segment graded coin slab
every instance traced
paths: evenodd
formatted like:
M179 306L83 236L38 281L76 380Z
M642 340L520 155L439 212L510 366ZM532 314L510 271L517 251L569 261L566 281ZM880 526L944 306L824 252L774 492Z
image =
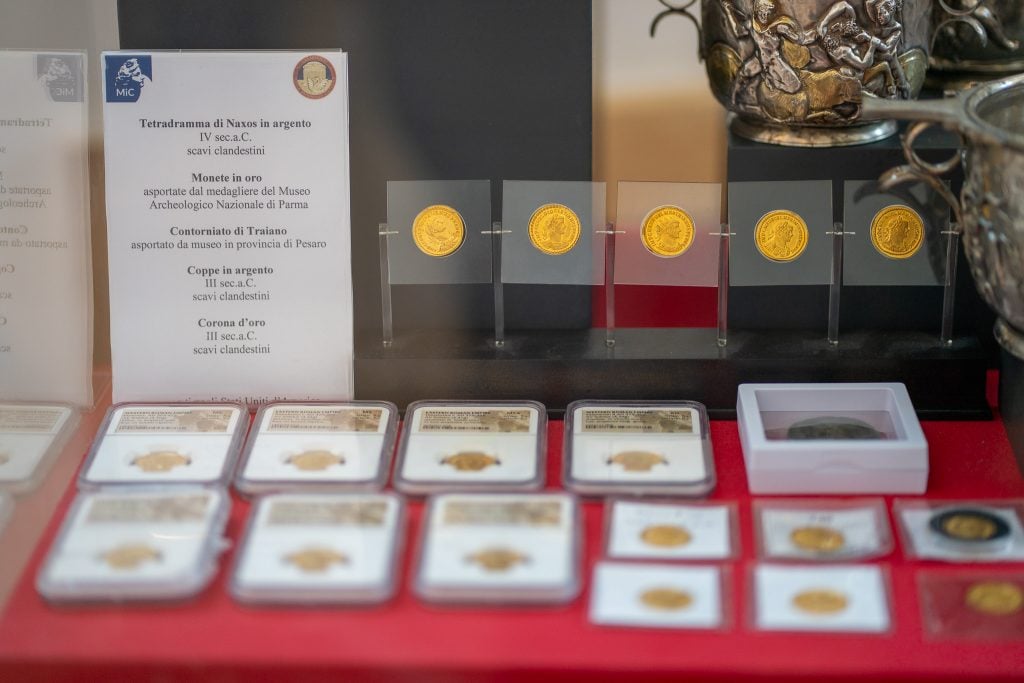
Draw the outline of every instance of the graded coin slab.
M0 490L12 493L24 493L32 490L39 485L73 433L79 421L79 412L71 406L28 403L0 403Z

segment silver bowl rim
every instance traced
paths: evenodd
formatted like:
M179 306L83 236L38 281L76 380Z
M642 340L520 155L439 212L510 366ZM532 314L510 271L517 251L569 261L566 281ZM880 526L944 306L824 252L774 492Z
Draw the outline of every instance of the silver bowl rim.
M967 132L969 137L980 138L992 144L1002 146L1009 146L1015 150L1024 152L1024 124L1020 132L1013 132L987 121L980 116L979 109L986 101L995 96L1010 91L1019 91L1024 98L1024 73L1014 76L978 86L968 91L964 94L963 111L969 125Z

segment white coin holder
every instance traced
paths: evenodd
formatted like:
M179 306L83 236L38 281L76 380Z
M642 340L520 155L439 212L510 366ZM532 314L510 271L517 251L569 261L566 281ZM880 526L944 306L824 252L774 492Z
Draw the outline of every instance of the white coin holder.
M41 482L73 433L79 421L78 410L66 405L23 403L1 403L0 408L0 490L12 493L24 493L35 489Z
M371 604L386 601L394 595L398 570L397 561L404 534L404 504L396 494L285 494L262 496L253 510L236 562L230 588L232 595L241 602L255 604Z
M235 478L235 489L247 495L284 491L328 492L381 490L386 482L397 433L397 407L388 402L355 401L339 403L273 403L263 406L256 415Z
M429 602L499 604L532 603L559 604L569 602L577 596L581 586L580 571L581 553L580 514L577 499L569 494L544 493L540 494L449 494L430 498L422 531L414 590L421 598Z
M736 528L736 512L734 504L684 503L663 500L609 499L605 505L605 554L612 559L675 560L726 560L738 555L739 539Z
M587 401L572 402L566 409L563 478L567 489L585 495L669 495L702 496L711 492L715 484L715 471L706 410L702 404L690 401L645 402L641 401Z
M240 404L126 404L111 406L95 440L89 456L79 475L78 489L87 490L118 486L151 485L223 486L227 484L248 425L248 411Z
M598 625L648 628L722 630L728 626L723 575L723 571L716 566L686 566L659 564L603 562L595 564L590 598L589 621Z
M889 554L893 546L886 507L883 499L807 500L770 500L760 499L753 502L759 557L768 560L784 560L832 562L878 557Z
M196 595L206 587L216 572L218 556L228 544L223 535L229 512L230 500L224 490L195 488L190 490L156 491L112 491L79 493L68 513L37 577L37 589L44 598L53 602L102 601L167 601L187 599Z
M765 631L802 631L884 633L891 629L890 605L887 572L877 565L830 565L756 564L753 569L753 627Z
M394 485L399 491L415 495L455 491L530 491L542 489L545 480L546 412L542 404L532 401L465 402L463 401L415 401L407 407L395 468Z
M1024 500L1016 499L999 500L964 500L952 501L896 500L893 504L894 514L898 519L905 553L910 557L949 562L1024 562Z

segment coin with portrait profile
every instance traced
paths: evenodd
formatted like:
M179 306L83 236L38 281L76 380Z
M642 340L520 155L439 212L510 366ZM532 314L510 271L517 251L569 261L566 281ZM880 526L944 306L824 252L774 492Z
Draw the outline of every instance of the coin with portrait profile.
M901 205L894 205L882 209L873 218L870 229L871 243L879 253L888 258L898 260L907 259L917 253L924 241L924 222L918 213L909 207Z
M803 612L816 615L829 615L839 613L845 610L849 603L848 597L841 592L829 589L813 589L800 592L791 599L794 607Z
M845 547L845 536L839 531L830 527L818 526L805 526L794 529L790 535L790 539L794 546L802 550L825 554L837 552Z
M639 596L639 600L645 607L660 611L678 611L689 608L694 602L694 597L688 591L667 587L659 587L643 591Z
M546 255L559 256L567 253L575 247L581 236L581 221L574 211L565 205L552 203L542 206L535 210L529 221L528 228L530 240L534 247Z
M965 602L968 607L977 612L988 615L997 616L1005 616L1019 613L1024 607L1024 591L1017 584L1007 581L980 581L969 586L965 595Z
M765 258L771 261L781 263L791 262L799 258L805 250L809 241L809 232L806 222L797 213L787 210L775 210L764 215L757 222L754 235L756 247Z
M641 242L650 253L663 258L673 258L681 255L687 251L693 243L695 232L694 222L691 216L680 207L669 205L654 208L643 220L641 224Z
M438 204L426 207L418 213L413 222L412 233L415 245L426 255L439 258L449 256L457 251L463 243L466 235L465 223L460 213L450 206Z
M689 530L684 527L677 525L660 524L645 527L642 531L640 535L641 540L645 543L652 546L669 548L685 546L691 542L693 537Z

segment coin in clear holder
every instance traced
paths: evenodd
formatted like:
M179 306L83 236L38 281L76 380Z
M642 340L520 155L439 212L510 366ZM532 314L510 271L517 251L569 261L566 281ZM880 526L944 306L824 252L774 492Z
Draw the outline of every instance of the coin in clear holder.
M617 559L698 560L722 560L735 557L740 546L735 529L735 506L730 504L685 504L662 500L611 499L605 505L606 538L605 546L607 557Z
M230 476L248 424L248 411L240 404L121 404L110 408L95 440L90 454L79 475L79 489L96 489L104 486L141 484L180 485L225 485Z
M416 593L425 600L435 602L500 603L564 603L573 599L580 590L579 512L577 500L569 494L451 494L435 496L430 501L425 519L415 586Z
M404 511L401 499L395 494L276 494L261 498L253 511L235 567L230 590L238 601L249 603L286 603L309 604L338 603L368 604L385 601L393 595L396 583L396 563L404 528Z
M726 570L713 566L696 567L647 563L625 563L604 561L595 564L589 610L589 620L597 625L649 628L719 630L727 627L724 582Z
M418 401L407 406L394 479L396 489L411 494L423 494L442 491L535 490L542 487L545 479L546 413L543 404L532 401L461 402L456 401Z
M73 433L79 419L78 411L69 406L48 404L22 403L0 403L0 490L12 493L25 493L37 487Z
M917 573L917 582L922 618L926 634L933 639L953 639L979 641L1024 640L1024 571L962 570L928 570Z
M758 535L760 557L771 560L790 560L831 562L882 556L892 551L892 541L885 504L881 499L841 500L758 500L754 502L755 528Z
M753 569L753 625L757 630L772 631L808 631L882 633L889 631L891 626L887 572L879 565L790 565L758 564Z
M235 481L236 488L247 495L286 490L374 490L382 487L386 479L397 431L397 409L392 403L367 401L338 403L274 403L263 406L256 416Z
M225 547L223 536L230 504L227 494L219 489L160 491L83 492L79 494L65 518L60 531L37 578L37 588L42 596L55 602L68 601L172 600L193 597L207 585L215 573L219 554Z
M894 513L898 519L907 554L912 557L953 562L1024 562L1024 527L1022 523L1024 501L1017 499L1001 500L926 501L916 500L894 500Z

